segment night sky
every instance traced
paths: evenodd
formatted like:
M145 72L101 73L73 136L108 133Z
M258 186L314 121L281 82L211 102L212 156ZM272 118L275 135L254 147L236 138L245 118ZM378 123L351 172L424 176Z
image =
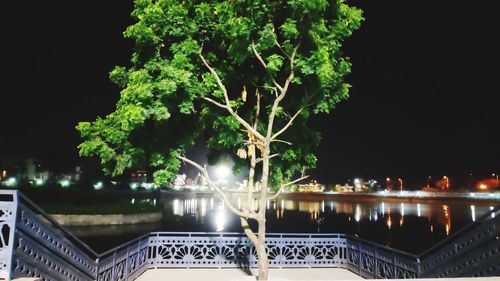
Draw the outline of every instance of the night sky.
M498 77L499 56L498 31L494 1L477 1L472 4L459 1L350 1L364 10L366 22L345 44L344 51L351 59L354 68L348 80L353 86L350 99L338 106L330 116L317 116L311 125L324 133L319 153L319 165L313 176L326 183L341 181L354 176L369 178L401 177L415 183L423 183L428 176L439 177L446 175L459 178L469 173L488 174L500 171L499 110L500 105ZM37 157L55 170L69 170L78 164L88 171L96 170L98 161L79 158L76 147L81 141L75 127L78 121L89 121L112 112L120 90L108 80L108 72L116 65L128 65L133 43L123 38L122 31L133 22L129 15L133 8L130 0L89 1L10 1L2 4L1 33L0 116L0 158Z

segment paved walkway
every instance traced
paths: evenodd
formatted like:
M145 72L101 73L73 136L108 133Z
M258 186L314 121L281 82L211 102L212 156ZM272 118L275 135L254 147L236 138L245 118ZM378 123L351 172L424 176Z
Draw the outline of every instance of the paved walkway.
M172 269L161 269L149 270L144 273L136 280L141 281L172 280L195 281L256 281L255 277L248 275L240 269L229 268L225 269L182 269L174 268ZM269 281L307 281L312 280L316 281L335 280L363 280L359 276L347 270L338 268L301 268L291 269L269 269ZM253 269L252 273L257 275L257 269Z
M176 280L187 281L254 281L257 279L253 276L249 276L241 270L232 268L222 269L191 269L174 268L170 269L156 269L145 271L136 281ZM285 269L269 269L269 281L339 281L362 280L364 279L346 269L336 268L289 268ZM454 278L432 279L418 279L418 281L500 281L500 277L483 277L481 278ZM257 269L252 269L253 274L257 273ZM402 281L404 279L393 279Z

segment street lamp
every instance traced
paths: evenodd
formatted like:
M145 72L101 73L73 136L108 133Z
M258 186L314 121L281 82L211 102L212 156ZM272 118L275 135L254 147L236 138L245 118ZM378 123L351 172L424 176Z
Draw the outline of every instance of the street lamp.
M497 182L499 179L499 175L495 173L492 173L492 177L496 178Z
M217 176L221 179L225 179L226 178L230 175L231 171L229 167L226 165L222 165L224 164L217 166L216 171L215 171Z
M430 188L430 183L432 179L431 175L430 177L429 175L427 179L428 179L427 186L427 188Z
M400 183L400 189L402 192L403 188L403 180L400 178L398 178L398 180Z
M391 178L387 177L386 178L386 185L388 190L390 190L391 182Z

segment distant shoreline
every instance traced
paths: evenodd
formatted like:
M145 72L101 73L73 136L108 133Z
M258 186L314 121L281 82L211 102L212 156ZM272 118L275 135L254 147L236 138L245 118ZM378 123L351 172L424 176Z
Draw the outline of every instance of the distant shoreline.
M279 199L306 200L344 199L349 200L356 199L371 200L375 199L402 200L408 200L408 202L435 201L469 201L500 203L500 193L465 192L434 192L412 191L405 191L401 192L324 192L320 193L312 192L293 192L283 193L278 196ZM191 197L193 196L210 197L216 193L210 192L180 191L167 191L163 190L159 193L163 196L175 195ZM244 192L227 192L228 196L245 196L248 194ZM258 197L258 193L253 193L254 198ZM270 193L271 197L275 193Z
M162 220L163 214L162 212L151 212L149 213L127 214L104 214L106 215L98 214L91 215L83 214L50 214L50 216L56 220L59 224L67 226L80 226L113 225L124 225L139 224L152 223L157 222Z

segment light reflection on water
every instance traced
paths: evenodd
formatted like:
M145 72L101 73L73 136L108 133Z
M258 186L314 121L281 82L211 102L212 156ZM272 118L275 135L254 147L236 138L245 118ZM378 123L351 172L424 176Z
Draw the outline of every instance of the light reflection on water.
M491 204L477 203L473 204L469 204L469 212L464 212L463 203L445 204L438 203L374 202L368 201L357 203L337 201L308 201L286 200L272 201L268 200L267 205L268 213L268 217L274 215L277 220L285 220L286 211L297 211L303 213L308 213L311 221L316 220L323 215L329 213L340 214L344 214L358 223L363 220L373 221L376 222L380 219L385 220L389 229L392 223L393 217L398 217L400 225L403 225L407 216L423 217L427 218L429 222L434 221L438 224L445 226L449 235L452 224L452 215L459 216L461 220L473 222L476 221L476 217L481 215L494 208ZM209 199L204 198L172 199L171 202L165 202L165 206L171 206L171 209L166 208L165 212L180 216L192 216L196 218L200 218L213 215L214 211L214 203L216 206L216 213L219 214L221 209L227 210L222 201L212 197ZM235 199L237 208L242 209L243 204L241 198ZM218 231L224 231L221 223L215 220L214 223ZM252 205L252 209L257 210L258 200L253 200ZM208 199L211 204L206 204ZM222 216L216 215L222 219ZM449 209L453 207L453 211Z
M427 201L413 202L397 200L380 201L375 199L367 200L357 200L356 202L335 200L307 201L282 199L274 201L268 201L266 205L268 231L277 232L342 232L359 235L370 240L374 240L393 246L400 240L421 240L430 239L435 243L452 234L469 223L474 222L480 216L494 208L491 204L476 202L472 204L464 202L447 202ZM240 231L239 220L222 203L219 199L213 197L205 198L193 198L162 199L164 206L164 213L183 217L173 225L165 223L164 228L169 228L173 227L175 231L181 231L183 223L192 226L187 231ZM232 203L240 209L246 207L246 198L232 198ZM251 208L257 210L258 200L251 200ZM405 250L413 250L417 252L423 250L414 245ZM417 242L428 247L429 241ZM376 235L377 239L370 239ZM170 229L161 229L167 231Z
M474 221L497 205L477 202L469 203L463 201L459 202L419 201L380 199L348 199L307 201L283 199L266 202L267 224L267 232L309 232L342 233L357 235L362 238L402 250L418 254ZM100 227L99 233L88 227L75 229L80 237L98 251L104 251L148 232L159 231L218 231L241 232L240 220L216 197L163 197L159 199L131 199L130 204L146 204L163 206L163 221L154 224L131 226ZM244 209L248 203L254 211L258 209L258 200L247 201L245 197L231 197L233 205ZM249 221L251 228L256 229L256 222Z

